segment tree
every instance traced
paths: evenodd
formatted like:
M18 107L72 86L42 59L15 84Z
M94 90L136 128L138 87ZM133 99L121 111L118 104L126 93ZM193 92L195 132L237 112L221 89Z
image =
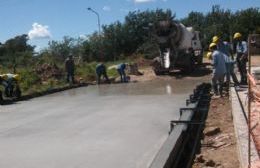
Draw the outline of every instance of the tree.
M140 46L144 43L146 43L149 38L150 38L150 34L149 34L151 30L146 29L150 27L152 29L153 25L155 25L158 21L162 20L173 19L176 17L172 14L171 10L167 10L165 11L161 9L157 9L154 11L155 10L151 10L153 11L147 10L143 12L138 11L130 12L129 13L125 18L125 27L129 30L125 32L127 32L128 33L127 37L131 37L132 38L127 38L128 41L126 42L127 46L131 46L129 48L129 52L131 53L135 52L138 48Z
M247 36L249 34L256 33L258 29L260 26L260 12L259 8L249 8L245 10L238 11L233 15L232 20L232 33L239 32Z
M47 50L48 50L53 57L58 61L65 61L65 60L70 54L74 54L73 51L75 52L75 49L74 49L77 45L77 40L73 38L68 36L64 36L62 41L50 41L48 45L49 45Z
M140 53L144 55L148 58L152 58L158 54L157 50L158 46L153 38L153 31L158 21L163 20L174 19L175 17L171 10L156 9L156 10L137 11L129 12L126 16L124 22L117 21L107 25L102 26L101 34L95 32L89 35L87 39L83 40L75 39L70 37L66 37L61 41L50 41L48 50L52 56L58 60L63 61L70 53L82 57L84 61L109 61L123 59L136 53ZM202 44L205 50L208 48L208 44L212 41L212 37L216 35L220 37L224 40L232 40L232 37L235 32L241 32L246 38L249 33L260 32L260 15L259 8L251 8L233 13L228 9L223 9L218 5L213 5L211 11L205 14L193 11L185 18L178 20L186 26L192 26L196 31L200 31Z
M201 41L205 49L208 49L207 45L212 41L212 36L216 35L220 37L224 40L233 41L232 37L235 32L239 32L242 33L244 38L247 38L248 34L253 33L257 33L260 28L260 13L259 8L250 8L232 13L228 8L227 10L223 9L218 5L213 5L211 10L208 14L204 14L197 12L191 12L187 17L180 20L185 25L194 27L194 29L200 31L202 35Z
M84 51L87 51L88 57L92 59L90 60L97 61L104 61L105 56L104 55L104 49L103 42L104 38L101 36L96 32L94 33L88 37L88 41L86 43L85 41L83 46L86 47Z
M10 63L14 73L16 72L16 68L18 64L27 64L27 63L30 59L32 56L34 50L34 46L27 44L28 40L28 36L25 34L14 37L8 40L2 45L1 44L0 54L2 55L4 62Z
M106 56L106 58L110 58L107 60L117 60L118 56L123 53L126 53L127 51L125 44L127 36L126 38L126 36L123 25L119 22L116 22L107 26L103 26L104 35L103 38L103 42L104 52Z

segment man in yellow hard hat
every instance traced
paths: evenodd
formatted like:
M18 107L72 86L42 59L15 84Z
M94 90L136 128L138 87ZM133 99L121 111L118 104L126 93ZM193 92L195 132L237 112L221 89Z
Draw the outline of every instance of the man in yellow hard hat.
M246 64L248 60L247 47L247 42L242 40L242 34L238 32L236 33L235 33L233 37L234 38L236 57L237 55L236 59L239 72L241 77L240 84L245 85L247 85L247 73Z
M226 66L226 70L227 70L225 77L226 75L226 82L225 80L227 91L228 93L230 82L230 77L232 77L234 84L234 85L238 85L239 83L236 76L234 72L234 65L235 63L234 58L232 54L231 45L227 42L229 41L222 41L221 37L215 36L212 38L212 42L217 44L217 49L225 55Z
M209 45L209 49L212 53L212 60L213 72L212 83L214 94L214 96L219 96L219 94L222 98L223 94L223 86L224 78L226 71L225 59L225 55L217 49L217 45L216 43L212 43Z
M222 41L222 39L218 36L213 36L212 41L213 44L214 42L217 46L217 49L221 52L227 55L228 57L230 54L231 48L228 42L226 41Z

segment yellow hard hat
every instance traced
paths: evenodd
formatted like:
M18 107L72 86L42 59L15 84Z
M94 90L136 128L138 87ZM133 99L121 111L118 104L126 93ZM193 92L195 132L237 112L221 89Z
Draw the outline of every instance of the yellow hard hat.
M216 43L211 43L209 46L210 51L212 48L213 47L217 46Z
M20 75L16 74L12 77L17 81L20 81L21 80Z
M214 36L212 39L212 43L218 43L219 39L219 37L218 36Z
M238 33L235 33L233 38L236 39L242 37L241 33L237 32Z
M208 59L212 59L212 52L208 52L206 56Z

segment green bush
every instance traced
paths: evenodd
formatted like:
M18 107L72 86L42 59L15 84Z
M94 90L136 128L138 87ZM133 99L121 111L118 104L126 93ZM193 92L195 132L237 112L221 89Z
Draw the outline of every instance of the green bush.
M97 63L95 62L91 63L86 63L79 65L81 66L76 67L76 76L78 76L82 78L87 81L90 81L95 80L96 76L96 72L95 71Z
M19 73L21 77L20 88L21 86L22 91L25 91L31 88L33 85L40 84L40 77L31 69L22 69L18 71L20 72Z

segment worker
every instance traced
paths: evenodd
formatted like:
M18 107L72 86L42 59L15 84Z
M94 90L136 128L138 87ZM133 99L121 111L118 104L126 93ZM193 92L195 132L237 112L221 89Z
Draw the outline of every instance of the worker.
M218 51L216 43L211 43L209 47L209 49L212 53L212 61L213 71L212 82L214 94L215 96L219 96L219 93L222 98L223 94L223 87L224 77L226 72L225 57L223 53L219 51Z
M237 79L236 74L234 72L234 67L235 63L230 44L229 45L228 41L222 41L218 36L214 36L212 39L212 42L216 44L217 44L217 49L224 54L225 54L226 68L226 80L225 82L227 87L226 87L228 92L229 88L230 82L230 76L231 76L235 86L237 86L239 83Z
M99 63L98 65L97 63L96 70L97 84L100 84L101 80L101 76L103 76L104 79L105 77L106 83L110 83L110 81L108 77L106 72L106 68L104 64L103 63Z
M74 84L74 75L75 67L74 60L72 55L68 55L70 56L66 59L65 64L65 69L67 73L67 77L66 79L68 83L71 82Z
M237 32L238 33L235 33L233 38L234 38L235 45L236 59L239 72L241 77L240 84L243 85L247 85L247 73L246 64L248 60L247 47L247 42L242 40L242 36L241 33Z
M230 55L230 49L231 51L229 44L227 42L223 42L220 37L216 36L215 35L212 39L212 43L215 43L217 46L218 51L219 51L227 55Z
M4 75L0 75L0 84L4 86L5 90L5 94L8 98L9 97L13 96L14 89L14 85L15 83L20 92L20 90L18 84L18 83L20 80L20 76L17 74L2 74Z
M128 82L125 71L127 64L126 63L122 63L118 65L117 66L117 70L120 76L121 82L123 83L124 82Z
M228 41L223 41L223 42L227 48L228 53L226 61L227 69L227 81L229 85L230 81L230 77L231 77L233 81L235 86L238 86L239 84L237 77L234 71L235 66L236 62L235 60L234 62L234 58L230 43L226 42Z

